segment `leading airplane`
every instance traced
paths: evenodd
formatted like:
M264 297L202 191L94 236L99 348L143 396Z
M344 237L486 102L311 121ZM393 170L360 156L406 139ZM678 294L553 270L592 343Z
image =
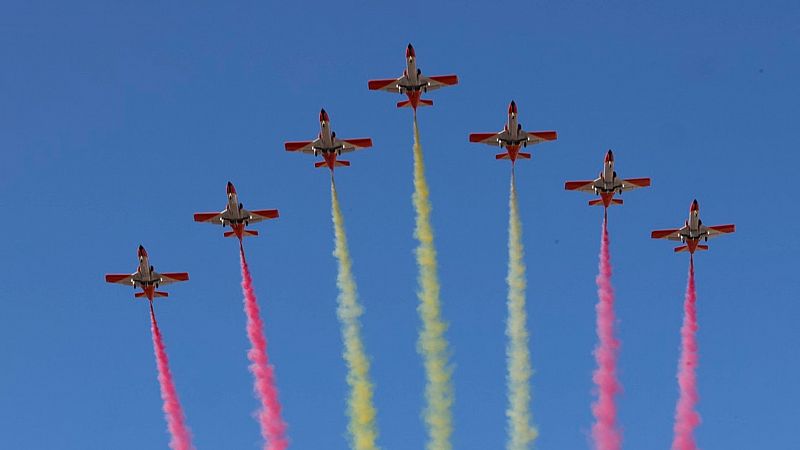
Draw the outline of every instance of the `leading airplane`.
M614 204L622 205L624 200L613 198L615 194L621 194L626 191L644 187L650 186L651 182L650 178L641 178L623 179L618 177L614 167L614 158L612 150L608 150L604 160L603 169L600 173L597 179L590 181L569 181L565 183L565 189L593 193L601 198L589 201L590 206L598 205L602 204L606 208Z
M651 237L655 239L664 239L678 241L685 244L674 249L675 252L688 252L693 255L696 250L708 250L708 245L699 244L700 240L707 242L709 238L716 237L723 234L735 233L735 225L731 224L712 226L705 226L699 216L699 205L696 199L691 203L689 218L685 221L685 225L679 229L656 230L651 233Z
M394 93L405 94L408 99L397 103L397 108L410 107L415 111L420 106L432 106L434 101L420 98L421 94L444 87L451 86L458 84L458 77L454 75L432 76L425 76L417 66L415 51L412 45L408 44L406 51L406 62L407 66L401 77L390 79L368 80L368 88L371 90L381 90Z
M264 220L273 219L279 217L278 209L258 210L251 211L244 209L243 204L239 201L237 192L233 184L229 181L226 188L227 194L227 204L225 209L221 212L201 213L194 213L194 221L201 222L216 224L223 226L230 226L232 230L224 232L224 237L236 236L240 241L246 236L258 236L258 231L245 228L252 223L257 223Z
M512 100L509 106L507 123L502 131L495 133L471 133L469 136L469 141L475 143L481 143L505 148L506 152L502 153L496 155L496 159L510 159L513 165L517 158L526 159L530 159L532 154L518 151L522 148L543 142L557 140L557 131L542 131L528 132L524 130L518 120L518 112L516 103Z
M106 282L133 286L134 289L141 288L142 292L135 293L135 298L145 297L152 302L155 297L167 297L169 293L155 290L161 286L177 282L186 281L189 279L189 274L185 272L173 273L159 273L155 271L154 267L150 264L147 252L142 245L139 245L137 253L139 264L136 271L132 274L109 274L105 275Z
M316 156L321 154L325 161L315 162L315 167L322 167L326 166L333 172L335 167L351 166L349 161L337 160L337 157L342 154L366 148L372 147L372 140L369 138L345 139L340 139L336 137L336 133L331 130L330 119L326 111L322 109L319 116L320 126L320 132L315 140L309 141L286 142L285 147L286 151L306 153Z

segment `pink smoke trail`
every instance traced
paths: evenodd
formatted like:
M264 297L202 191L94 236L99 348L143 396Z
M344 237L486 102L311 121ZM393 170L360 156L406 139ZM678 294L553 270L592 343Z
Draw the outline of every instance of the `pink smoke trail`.
M609 237L607 227L607 218L603 219L599 273L596 280L598 288L598 302L596 306L597 321L596 325L599 342L594 352L597 366L593 374L597 397L592 406L594 421L592 428L592 435L594 446L597 450L617 450L621 448L622 436L617 424L615 397L621 389L616 373L617 356L620 342L614 336L615 315L614 310L614 294L611 282L612 275L609 246Z
M257 412L262 436L265 441L263 450L285 450L288 446L288 441L285 434L286 425L281 416L281 407L278 397L273 366L269 362L267 351L267 342L263 332L264 328L252 283L252 279L242 246L240 244L240 257L242 277L242 287L244 295L244 307L247 318L247 334L252 346L247 355L251 363L250 370L255 375L255 384L254 389L258 396L261 403L261 409Z
M682 345L677 377L680 390L679 400L676 407L674 430L674 437L672 445L672 450L696 450L697 446L693 435L694 429L700 424L700 417L695 408L698 398L696 375L696 369L698 365L698 346L696 338L696 334L698 327L697 321L696 298L693 258L690 258L690 267L684 305L684 317L681 332Z
M153 305L151 300L150 305L151 328L153 339L154 350L156 357L161 396L163 401L163 410L166 417L171 438L169 447L174 450L189 450L194 449L192 444L190 431L185 423L185 419L171 373L167 356L161 333L158 327L154 312Z

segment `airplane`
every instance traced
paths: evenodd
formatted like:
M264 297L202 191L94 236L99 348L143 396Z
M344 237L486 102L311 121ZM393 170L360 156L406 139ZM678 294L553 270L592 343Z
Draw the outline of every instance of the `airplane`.
M508 120L502 131L495 133L471 133L469 136L469 141L475 143L481 143L503 147L506 149L506 153L502 153L495 155L496 159L510 159L513 165L517 158L526 159L530 159L532 154L528 153L520 152L520 147L525 147L547 141L552 141L557 139L557 131L544 131L528 132L523 130L522 126L518 121L518 112L516 103L512 100L508 109Z
M224 232L224 237L236 236L240 241L246 236L258 236L258 231L246 229L249 224L279 217L278 209L258 210L250 211L245 209L239 199L234 185L229 181L226 188L228 201L225 209L221 212L203 213L194 213L194 220L197 222L203 222L222 225L223 227L230 226L232 230Z
M137 253L139 264L136 271L132 274L109 274L105 275L106 282L133 286L134 289L141 288L142 292L135 293L135 298L145 297L152 302L155 297L167 297L169 293L155 290L164 285L189 280L189 274L185 272L173 273L158 273L149 262L148 254L142 245L139 245Z
M327 166L332 171L337 167L350 166L350 161L337 160L337 157L342 154L365 148L372 147L372 140L369 138L347 139L342 140L336 137L336 133L331 130L330 123L330 119L326 111L322 109L319 116L320 126L320 132L315 140L311 141L287 142L285 144L286 151L296 151L317 156L321 154L325 160L315 163L316 168Z
M735 232L735 225L731 224L712 226L707 226L703 224L699 217L699 206L696 199L691 203L689 218L685 221L685 225L679 229L656 230L651 233L651 237L655 239L666 239L680 242L686 244L675 248L674 252L683 252L687 251L693 255L696 250L708 250L708 246L699 244L700 240L706 242L711 238L721 235Z
M417 68L415 51L412 45L408 44L406 51L406 61L407 67L401 77L394 79L390 79L368 80L368 88L371 90L381 90L389 92L395 92L406 95L408 100L397 102L397 108L412 107L415 113L418 106L432 106L434 101L420 98L421 94L444 87L451 86L458 84L458 77L454 75L432 76L428 77L423 75L420 69Z
M622 205L624 200L613 198L615 194L621 194L626 191L650 186L651 182L650 178L638 178L626 179L618 178L614 168L614 158L612 150L608 150L604 160L603 170L600 173L598 178L592 181L569 181L565 183L565 189L593 193L600 196L601 198L589 201L590 206L598 205L602 204L606 208L615 204Z

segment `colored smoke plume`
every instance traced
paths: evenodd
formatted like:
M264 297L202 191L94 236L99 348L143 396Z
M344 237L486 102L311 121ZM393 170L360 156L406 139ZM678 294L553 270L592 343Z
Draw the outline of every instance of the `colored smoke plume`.
M617 424L617 411L615 399L621 388L616 371L619 342L614 335L615 320L614 305L614 294L611 282L612 275L609 246L609 238L606 218L604 218L602 228L602 236L599 269L599 273L596 279L598 290L598 302L596 306L598 344L594 351L597 367L593 374L597 397L592 406L594 421L592 428L592 437L596 450L617 450L621 448L622 436Z
M698 395L696 375L696 370L698 366L698 346L696 338L697 326L696 295L693 258L690 258L690 265L684 305L684 317L681 332L681 352L677 378L680 391L679 400L676 407L674 430L674 437L672 445L672 450L696 450L697 446L694 437L694 429L700 424L700 417L695 408L698 401Z
M415 237L418 241L416 256L419 273L418 278L419 287L418 296L419 300L418 311L422 320L422 327L418 341L418 350L423 357L426 377L425 396L427 404L424 413L424 418L428 431L428 442L426 446L427 450L451 450L453 390L451 379L452 371L448 361L448 344L444 334L448 326L441 319L440 290L437 269L437 258L431 221L431 205L429 197L429 189L425 178L423 157L416 115L414 121L414 186L413 203L416 213Z
M171 437L169 447L174 450L189 450L194 449L191 438L191 434L185 422L185 418L169 366L168 358L162 336L155 317L152 300L150 306L151 329L157 365L161 396L163 403L163 408Z
M278 397L273 366L269 362L267 351L267 343L264 333L264 328L252 282L251 276L243 249L240 244L240 257L242 277L242 287L244 295L244 307L247 319L247 334L251 344L248 354L248 358L251 362L250 369L255 378L254 390L261 403L261 409L257 412L257 416L264 442L263 450L285 450L288 446L288 441L285 434L286 425L281 416L281 407Z
M528 344L527 316L525 307L526 301L526 267L524 261L524 249L522 241L522 225L520 220L514 176L512 172L509 201L509 261L507 281L508 285L508 319L506 329L508 340L506 352L508 365L507 384L509 405L506 412L510 434L507 446L507 450L527 450L538 435L538 431L531 423L530 401L531 397L529 382L532 375L531 360Z
M349 251L343 218L335 185L332 178L331 186L332 218L334 227L335 243L334 255L338 263L337 285L339 289L337 313L340 323L345 348L343 356L347 364L347 382L349 386L348 410L347 414L349 419L348 430L350 434L351 448L358 450L375 450L379 448L376 443L378 433L376 422L376 410L373 403L373 387L369 377L370 365L361 336L361 327L359 319L363 311L358 301L357 289L352 270L352 262Z

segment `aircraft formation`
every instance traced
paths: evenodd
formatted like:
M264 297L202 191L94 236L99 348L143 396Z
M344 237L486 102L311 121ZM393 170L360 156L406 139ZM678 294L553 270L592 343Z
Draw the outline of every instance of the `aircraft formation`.
M425 75L418 66L415 48L410 43L406 49L405 59L406 67L400 77L367 81L369 90L382 91L398 94L406 98L396 103L398 108L409 108L413 110L416 131L417 108L433 105L433 101L422 96L430 91L457 85L459 81L456 75ZM527 131L519 120L519 110L515 101L511 101L508 107L506 122L501 131L469 133L468 142L497 146L501 152L495 155L495 159L511 161L513 190L513 166L518 160L531 159L528 147L557 140L557 131ZM368 137L340 138L332 128L330 116L324 108L319 111L319 133L311 140L284 142L286 152L298 152L322 158L313 166L329 169L332 182L335 168L351 166L350 161L338 159L341 155L372 147L372 139ZM258 237L258 231L248 227L260 222L279 218L278 209L247 210L244 206L233 184L228 182L226 188L226 203L223 211L194 213L194 221L218 225L224 229L223 237L237 237L240 246L243 267L246 268L243 246L244 237ZM624 204L618 196L628 191L651 186L651 178L622 178L616 173L614 153L608 149L597 179L567 181L563 187L567 190L588 193L597 197L589 201L589 206L602 206L604 211L604 232L609 207ZM137 249L138 266L133 274L109 274L104 277L107 282L131 286L136 291L135 298L146 298L152 304L155 298L167 297L169 293L159 290L162 286L190 280L187 272L157 272L151 263L147 252L141 244ZM708 239L735 232L734 224L707 226L700 219L698 202L694 199L683 227L652 231L651 238L677 241L682 244L673 250L678 253L688 252L692 259L695 252L708 250Z

